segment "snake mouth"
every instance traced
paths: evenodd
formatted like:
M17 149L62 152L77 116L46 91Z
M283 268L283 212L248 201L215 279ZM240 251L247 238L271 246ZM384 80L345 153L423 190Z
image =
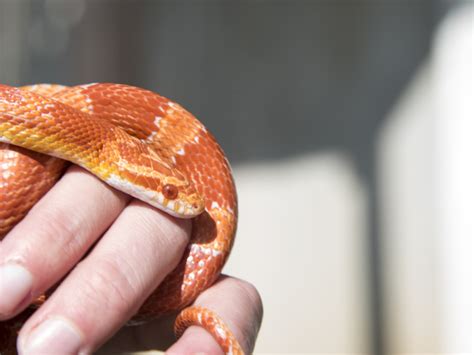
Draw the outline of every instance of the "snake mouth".
M199 207L196 205L190 204L177 200L173 200L166 203L154 205L156 207L175 217L180 218L192 218L202 213L204 209Z
M177 218L192 218L197 216L204 211L204 203L197 195L188 197L187 198L180 196L176 199L170 200L165 197L162 192L151 190L138 185L133 184L129 181L120 177L120 176L113 174L105 181L111 186L117 189L157 208Z

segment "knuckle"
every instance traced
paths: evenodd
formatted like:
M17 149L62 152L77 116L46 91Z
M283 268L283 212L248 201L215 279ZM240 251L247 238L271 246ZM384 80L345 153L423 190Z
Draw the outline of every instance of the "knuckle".
M230 286L236 290L235 294L239 296L239 301L243 303L241 309L245 309L245 312L241 313L243 317L241 320L241 325L238 330L240 333L243 347L249 351L254 347L257 335L261 325L263 317L263 303L260 294L254 285L244 280L233 278L228 278L232 286Z
M162 254L163 259L162 264L171 268L170 271L176 266L189 242L190 226L190 221L182 221L178 219L170 217L163 212L157 210L142 202L135 201L131 205L135 208L134 213L135 223L138 229L137 233L147 237L143 238L148 244L149 250L166 250L167 252ZM156 257L145 253L148 257L152 258Z
M263 304L261 296L256 287L252 284L246 281L242 280L236 280L237 287L243 292L241 292L246 299L250 307L252 307L254 313L259 321L260 322L263 317Z
M182 219L175 218L144 203L135 203L141 207L137 212L136 217L139 222L144 233L151 235L158 235L157 241L161 243L160 247L171 247L176 246L176 248L185 248L189 241L190 227L190 221Z
M101 309L105 303L110 311L120 314L127 313L133 309L138 308L137 297L139 295L134 277L127 272L125 267L126 263L119 262L115 256L111 256L102 258L94 263L94 272L85 272L83 276L85 279L85 286L83 290L84 297L88 299L90 303L95 304L98 309Z
M74 221L59 208L52 206L46 206L41 208L41 212L37 214L38 222L34 225L38 226L34 231L36 238L31 240L35 243L39 242L43 245L46 245L53 253L58 252L67 259L74 259L82 249L80 244L82 239L77 237L79 227ZM35 248L30 250L32 251L39 250Z

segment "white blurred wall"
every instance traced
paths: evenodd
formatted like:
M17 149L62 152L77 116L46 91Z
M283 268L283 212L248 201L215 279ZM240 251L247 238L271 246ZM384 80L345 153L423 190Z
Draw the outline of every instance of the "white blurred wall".
M472 239L474 235L474 165L473 161L474 145L474 3L470 2L452 13L441 26L436 38L433 59L434 98L436 110L435 119L435 206L436 210L435 224L438 229L436 233L440 264L441 328L441 352L474 352L473 316L473 246Z
M413 81L389 116L380 135L378 157L381 215L381 235L383 248L384 286L385 315L386 321L385 335L389 352L396 354L419 352L437 352L439 348L439 285L436 278L439 266L435 236L434 218L433 139L434 111L432 97L432 82L428 65L424 64L420 69Z
M256 349L257 353L366 353L368 349L368 314L365 253L366 205L363 186L354 172L354 167L346 155L336 152L328 152L275 162L236 166L235 170L236 182L239 190L240 216L238 235L232 256L225 271L253 282L261 292L265 307L264 321Z
M382 234L384 249L384 290L386 321L385 331L389 353L472 353L472 238L474 234L472 200L474 196L472 155L474 151L474 74L474 6L459 7L449 15L434 38L432 54L422 66L388 118L380 136L378 161L382 215Z

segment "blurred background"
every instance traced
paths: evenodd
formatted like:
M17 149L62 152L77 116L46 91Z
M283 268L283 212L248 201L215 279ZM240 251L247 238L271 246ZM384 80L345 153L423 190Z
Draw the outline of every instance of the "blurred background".
M0 82L11 85L50 82L71 85L93 82L120 82L154 90L182 104L204 122L222 144L234 169L240 200L240 222L235 248L225 271L254 283L261 292L266 309L256 353L472 353L472 241L474 229L471 219L474 175L472 161L474 121L473 82L474 4L455 0L345 1L217 1L207 0L185 1L0 0Z

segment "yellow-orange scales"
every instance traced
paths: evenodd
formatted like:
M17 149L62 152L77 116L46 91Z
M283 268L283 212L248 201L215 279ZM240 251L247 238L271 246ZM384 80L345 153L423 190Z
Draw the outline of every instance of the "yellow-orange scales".
M151 91L125 85L100 83L71 87L43 84L19 88L0 85L0 142L0 191L0 240L57 181L64 169L65 160L81 166L112 186L177 217L194 219L191 242L178 266L148 299L133 320L142 321L184 308L216 280L230 252L235 234L237 221L237 204L236 191L228 162L215 139L195 117L179 105ZM176 328L180 331L191 324L199 324L209 329L220 342L224 350L238 353L241 349L231 334L213 312L200 308L188 308L178 316ZM21 316L3 326L14 332L23 320ZM3 346L12 341L11 336L3 339ZM44 296L35 302L44 302Z

